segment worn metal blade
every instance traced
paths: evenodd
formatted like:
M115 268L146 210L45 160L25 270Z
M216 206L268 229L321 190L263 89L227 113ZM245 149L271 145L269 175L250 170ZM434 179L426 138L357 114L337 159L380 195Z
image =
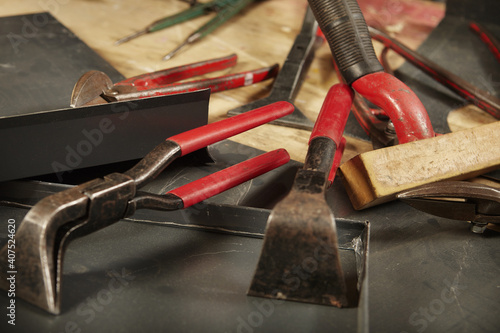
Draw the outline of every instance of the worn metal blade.
M290 300L343 307L347 305L347 290L338 251L337 231L334 217L325 199L324 190L314 191L304 190L303 183L316 183L320 185L325 182L325 176L323 172L302 169L298 171L294 186L288 196L275 206L269 217L259 262L248 292L249 295Z
M94 105L107 103L105 99L100 96L105 90L109 90L113 85L111 79L104 73L100 71L92 70L82 75L75 85L72 92L70 104L71 107L79 107L87 105Z

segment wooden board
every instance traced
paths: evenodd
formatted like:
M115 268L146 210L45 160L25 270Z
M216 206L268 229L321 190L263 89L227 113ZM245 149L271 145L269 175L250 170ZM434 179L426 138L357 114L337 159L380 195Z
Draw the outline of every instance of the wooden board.
M451 133L433 138L408 143L367 152L359 155L340 166L347 192L355 209L362 209L392 200L399 192L425 184L443 180L462 180L471 178L496 169L500 166L500 120L491 124Z

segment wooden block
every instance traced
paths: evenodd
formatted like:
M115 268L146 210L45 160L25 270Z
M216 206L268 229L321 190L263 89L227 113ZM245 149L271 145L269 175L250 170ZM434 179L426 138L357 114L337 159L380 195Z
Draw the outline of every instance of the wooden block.
M343 175L344 184L354 208L359 210L393 200L399 192L425 184L443 180L462 180L471 178L496 169L500 166L500 120L493 123L432 138L389 147L360 154L343 164L340 168Z

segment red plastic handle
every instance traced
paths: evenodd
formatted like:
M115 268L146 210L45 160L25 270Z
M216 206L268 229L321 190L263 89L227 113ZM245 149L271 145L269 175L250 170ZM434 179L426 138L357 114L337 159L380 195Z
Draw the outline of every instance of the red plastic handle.
M220 193L287 163L290 159L288 152L284 149L279 149L263 154L220 171L197 180L173 190L167 193L174 194L182 199L184 204L184 208L188 207Z
M340 145L342 137L350 110L354 99L354 92L348 85L341 83L331 87L326 96L311 134L310 141L316 137L328 137L334 141L337 147Z
M343 136L339 144L337 144L337 148L335 152L332 167L329 174L328 179L331 185L333 183L336 173L337 170L341 163L341 160L343 156L344 149L345 149L346 140Z
M157 88L163 85L168 84L204 74L222 70L235 65L237 61L237 54L233 54L228 56L181 66L171 68L154 72L143 74L126 79L115 84L115 85L126 86L134 86L140 89L152 89Z
M272 66L261 68L254 70L231 74L213 78L209 78L184 82L180 82L161 85L157 85L153 90L150 86L135 86L136 90L146 92L143 97L160 96L171 94L185 93L209 88L212 93L228 90L253 84L275 77L278 73L279 67L277 64Z
M434 137L435 134L426 110L422 103L413 91L408 86L392 75L385 73L373 73L361 77L352 84L352 88L361 95L374 104L386 111L394 125L398 139L400 144L422 139Z
M294 111L294 107L291 103L280 101L236 116L219 121L191 130L182 133L171 137L166 140L175 141L181 148L181 156L185 155L214 143L248 130L292 113Z

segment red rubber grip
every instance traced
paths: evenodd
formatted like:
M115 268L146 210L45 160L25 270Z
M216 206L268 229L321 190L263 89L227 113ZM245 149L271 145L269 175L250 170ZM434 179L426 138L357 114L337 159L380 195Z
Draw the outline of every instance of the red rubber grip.
M353 90L347 85L341 83L331 87L326 96L311 134L310 140L316 137L327 137L331 139L335 142L337 147L340 145L347 120L353 102L354 94Z
M173 141L181 147L181 156L185 155L214 143L230 137L253 128L277 119L286 115L290 114L294 111L294 107L291 103L280 101L236 116L219 121L191 130L182 133L171 137L167 140Z
M184 208L188 207L220 193L287 163L290 159L288 152L284 149L277 149L232 166L212 174L168 192L181 198L184 204Z
M279 70L279 66L277 64L272 66L249 71L212 78L203 79L186 82L179 82L156 86L153 90L150 86L136 86L137 91L144 91L149 93L143 96L145 97L154 96L159 96L196 91L209 88L213 93L237 88L260 82L276 76Z
M334 157L333 164L329 174L328 179L331 185L333 183L336 173L337 170L341 163L341 159L342 159L345 148L346 141L344 137L343 136L338 145L337 143L337 148L335 152Z
M235 66L237 61L237 55L235 54L230 55L230 56L208 60L158 71L139 75L126 79L115 84L121 86L134 86L138 88L138 90L147 89L151 89L158 88L164 85L213 72Z

